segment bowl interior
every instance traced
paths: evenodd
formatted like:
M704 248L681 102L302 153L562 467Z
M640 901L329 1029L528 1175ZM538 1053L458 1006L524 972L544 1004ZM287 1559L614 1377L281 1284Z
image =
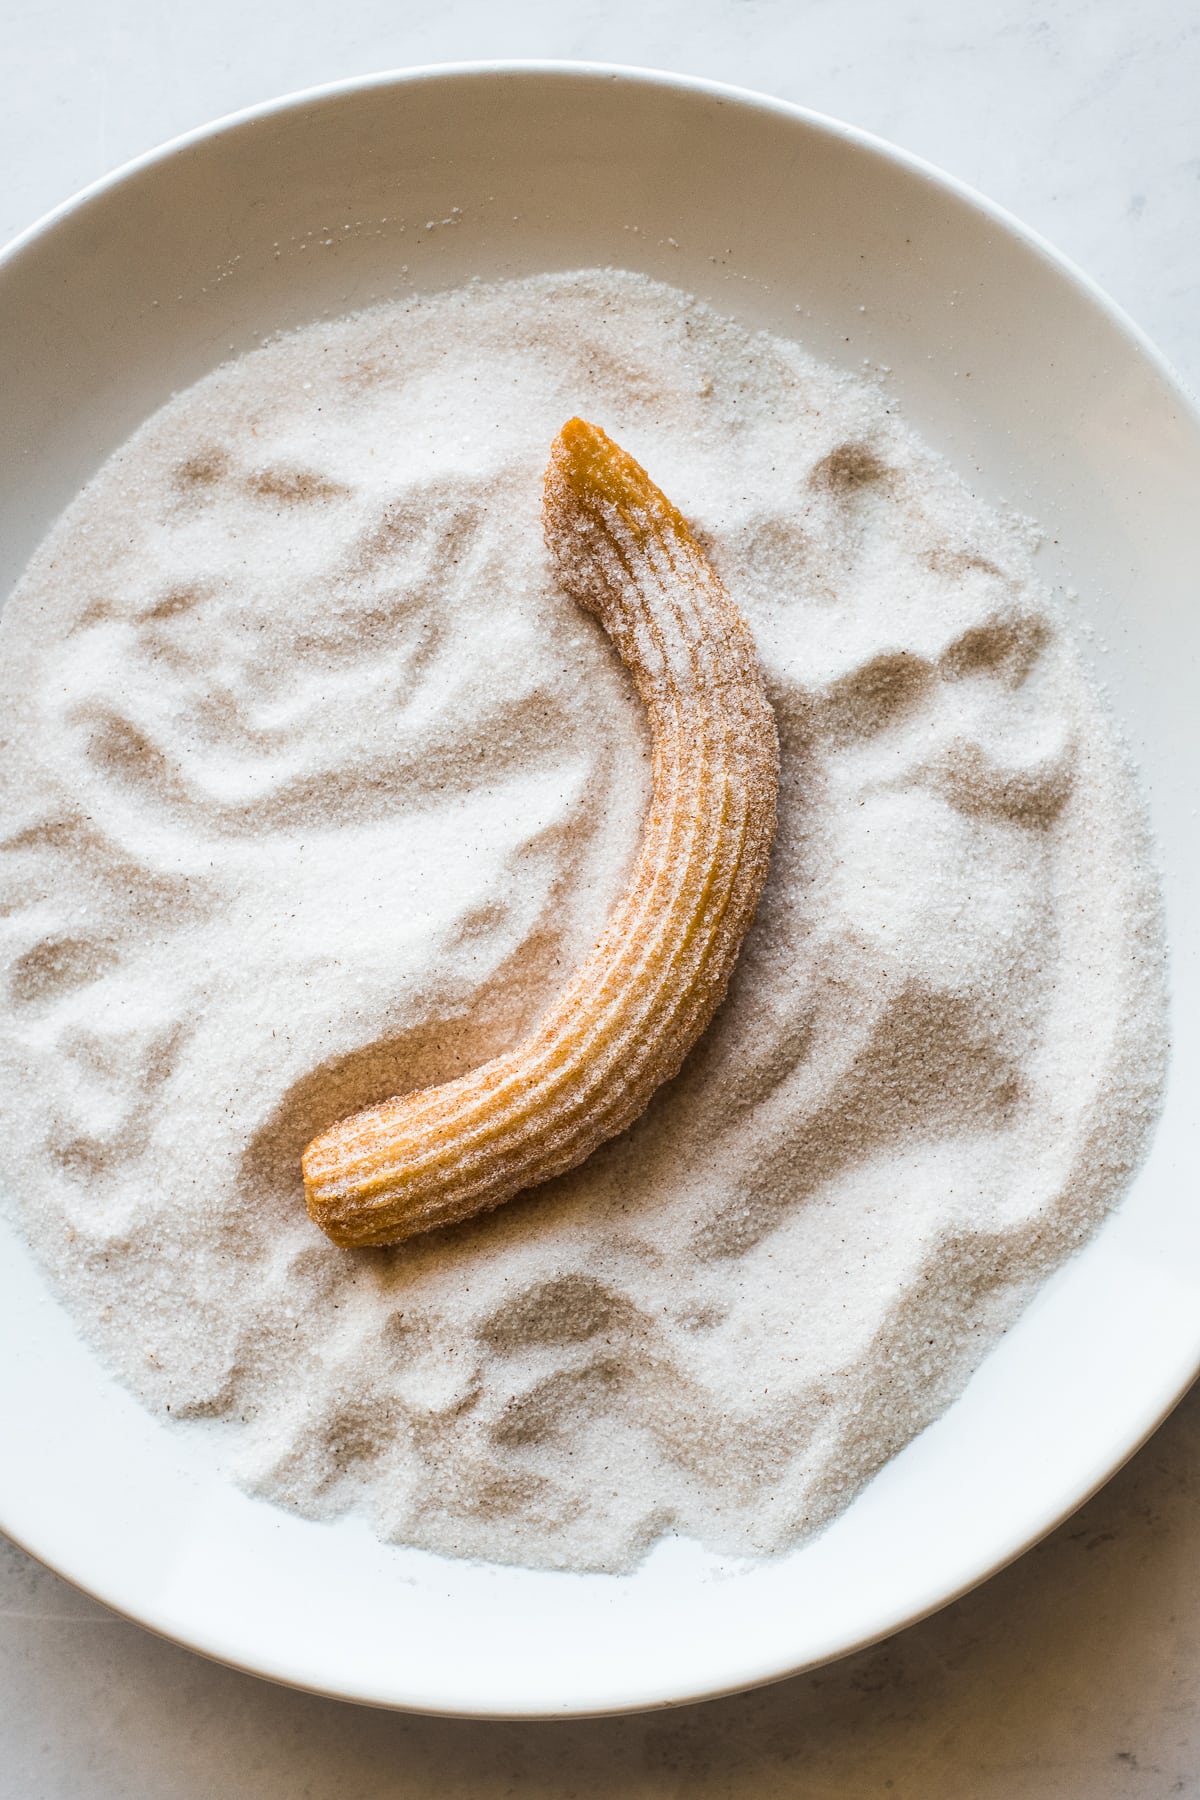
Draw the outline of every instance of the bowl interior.
M0 458L0 593L6 592L48 524L107 453L174 391L276 330L417 289L554 268L612 264L647 271L849 367L881 363L908 417L986 499L1022 506L1046 527L1045 572L1079 590L1099 669L1141 768L1163 862L1173 957L1174 1061L1168 1104L1150 1157L1126 1203L1081 1254L1055 1276L946 1415L899 1455L831 1528L784 1558L744 1568L668 1542L629 1578L545 1574L464 1564L378 1544L359 1523L310 1524L240 1495L208 1472L202 1439L161 1429L95 1365L14 1237L0 1263L0 1341L10 1375L0 1399L6 1456L0 1524L34 1553L120 1610L192 1646L265 1675L371 1703L477 1715L549 1715L667 1704L771 1678L851 1649L934 1608L1008 1559L1079 1503L1153 1428L1200 1362L1200 1222L1191 1201L1197 1078L1197 931L1185 901L1195 872L1193 675L1200 633L1192 592L1200 555L1200 423L1153 354L1101 298L1033 239L943 178L849 131L776 104L675 78L546 67L430 71L368 80L262 109L136 165L25 237L0 264L0 354L6 403Z

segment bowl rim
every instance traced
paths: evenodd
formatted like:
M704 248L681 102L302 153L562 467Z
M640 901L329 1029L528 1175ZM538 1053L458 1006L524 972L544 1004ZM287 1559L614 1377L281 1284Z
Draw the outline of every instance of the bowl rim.
M0 246L0 276L64 223L138 175L221 135L315 105L374 91L461 79L527 78L599 79L699 96L802 124L830 138L868 152L973 209L1037 257L1107 321L1157 375L1186 419L1200 436L1200 403L1175 367L1142 328L1084 269L1011 211L936 164L879 135L807 106L735 84L658 68L600 61L553 58L493 58L398 66L308 86L229 112L174 136L129 159L56 204ZM0 1520L0 1528L18 1547L118 1617L220 1665L299 1691L376 1708L449 1718L501 1720L602 1717L695 1704L782 1681L805 1670L858 1653L935 1614L996 1575L1052 1533L1084 1505L1146 1444L1200 1376L1200 1343L1194 1355L1159 1387L1134 1441L1063 1506L1023 1538L959 1584L826 1656L765 1672L749 1670L698 1691L590 1707L488 1710L359 1696L248 1662L229 1648L200 1644L167 1623L151 1623L93 1587L86 1578L64 1573Z
M1137 322L1098 282L1038 230L970 184L927 159L878 134L805 105L736 84L649 66L557 58L496 58L402 65L305 87L230 112L171 137L117 165L43 213L0 246L0 271L66 218L136 175L213 137L307 105L335 100L349 94L443 79L525 76L599 77L644 86L673 88L801 121L833 137L875 153L917 175L984 214L1021 241L1084 294L1141 352L1171 387L1194 422L1200 425L1200 395L1194 396L1178 370Z

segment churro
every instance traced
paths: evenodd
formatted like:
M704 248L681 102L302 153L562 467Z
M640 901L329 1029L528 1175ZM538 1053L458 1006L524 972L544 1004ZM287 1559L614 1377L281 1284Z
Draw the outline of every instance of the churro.
M639 465L597 427L573 418L552 446L544 487L543 528L563 589L599 617L631 674L647 711L653 744L653 789L640 850L626 888L590 955L526 1041L458 1079L395 1098L341 1121L309 1144L302 1161L309 1214L335 1243L347 1247L387 1244L491 1210L523 1190L571 1169L640 1116L657 1088L676 1073L722 999L766 877L776 818L778 741L748 628L680 514Z

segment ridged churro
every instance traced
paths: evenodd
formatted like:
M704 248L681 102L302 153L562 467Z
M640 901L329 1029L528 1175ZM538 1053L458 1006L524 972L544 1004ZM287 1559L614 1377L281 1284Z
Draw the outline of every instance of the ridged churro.
M392 1099L343 1120L309 1144L302 1161L309 1214L335 1243L348 1247L386 1244L471 1217L573 1167L640 1116L657 1087L676 1073L722 998L765 880L775 826L779 747L750 632L679 512L640 466L598 428L576 418L566 424L553 445L544 487L543 530L563 588L604 623L647 708L653 747L652 798L635 867L600 939L565 989L524 1042L461 1078Z

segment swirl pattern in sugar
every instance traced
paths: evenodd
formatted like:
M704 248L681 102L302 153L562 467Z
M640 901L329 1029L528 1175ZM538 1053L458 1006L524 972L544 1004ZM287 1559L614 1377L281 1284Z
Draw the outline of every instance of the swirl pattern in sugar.
M0 624L4 751L0 767L0 1122L7 1204L86 1336L153 1409L206 1439L237 1480L308 1514L363 1510L383 1536L452 1553L547 1566L623 1569L668 1531L734 1554L782 1548L832 1516L890 1454L946 1406L1040 1280L1118 1200L1153 1122L1163 1063L1163 972L1157 899L1134 782L1055 605L1037 581L1030 528L988 513L900 421L888 395L643 277L611 271L551 276L403 301L271 342L177 397L108 462L34 557ZM687 1062L635 1126L576 1170L477 1222L387 1251L339 1252L305 1218L298 1159L317 1131L389 1094L446 1080L519 1041L591 948L629 872L649 791L645 724L602 630L557 589L540 541L540 474L560 422L578 411L603 423L676 499L753 631L781 737L779 827L768 883L725 1003Z

